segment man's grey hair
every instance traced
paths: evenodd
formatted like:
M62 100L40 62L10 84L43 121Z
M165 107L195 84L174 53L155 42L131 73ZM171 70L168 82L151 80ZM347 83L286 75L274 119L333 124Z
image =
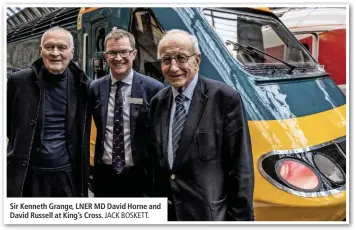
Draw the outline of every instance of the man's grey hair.
M169 38L174 36L177 37L180 35L184 35L189 37L192 43L194 49L194 53L199 54L200 54L200 52L198 40L196 36L192 35L186 31L178 29L172 29L168 31L167 32L164 36L163 36L158 45L157 52L157 56L158 60L160 58L161 46L163 42Z
M41 40L41 44L40 44L42 47L44 40L45 36L47 36L50 32L59 31L67 33L69 38L69 44L71 49L75 48L74 47L74 42L73 35L67 30L61 27L57 26L49 29L42 35Z
M135 40L134 36L130 33L122 29L118 29L117 27L113 27L112 31L108 33L106 37L105 36L104 45L106 51L106 47L108 40L113 39L118 40L116 39L120 39L126 37L129 39L130 43L132 49L135 50Z

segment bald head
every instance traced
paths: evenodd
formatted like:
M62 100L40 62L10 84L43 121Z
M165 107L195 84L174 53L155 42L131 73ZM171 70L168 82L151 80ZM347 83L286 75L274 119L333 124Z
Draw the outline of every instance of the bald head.
M167 33L163 36L158 45L157 52L157 56L158 60L160 58L164 48L167 44L168 43L176 42L177 43L183 43L187 45L191 48L191 52L198 54L200 54L199 46L198 41L196 37L183 30L176 29L172 29L172 30L167 31Z
M48 35L54 32L60 32L64 33L68 35L68 40L70 48L71 49L75 48L74 47L74 40L72 34L67 30L63 28L57 26L52 28L51 28L46 31L42 36L41 39L41 43L40 45L42 46L45 40Z
M179 91L184 90L197 75L201 61L201 57L197 40L195 37L184 31L180 30L172 30L167 32L167 33L159 42L157 55L159 60L160 60L162 73L170 84L173 87Z
M40 51L40 55L42 58L44 64L48 71L53 74L59 74L63 73L73 58L74 51L73 38L71 34L67 30L57 27L56 27L49 30L44 33L41 39Z

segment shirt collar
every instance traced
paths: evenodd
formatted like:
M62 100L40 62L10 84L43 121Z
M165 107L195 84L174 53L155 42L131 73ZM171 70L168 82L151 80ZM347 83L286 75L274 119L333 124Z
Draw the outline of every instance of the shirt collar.
M183 88L182 95L183 95L190 100L192 100L193 95L194 91L195 88L198 80L198 74L196 74L193 78L191 82L189 83L188 88L187 86L184 90ZM174 99L175 99L176 96L180 94L179 93L174 87L172 87L172 91Z
M128 75L124 77L121 81L126 84L128 85L132 85L133 79L133 71L132 68ZM110 70L111 84L112 85L113 85L117 82L120 81L118 80L112 76L112 74Z

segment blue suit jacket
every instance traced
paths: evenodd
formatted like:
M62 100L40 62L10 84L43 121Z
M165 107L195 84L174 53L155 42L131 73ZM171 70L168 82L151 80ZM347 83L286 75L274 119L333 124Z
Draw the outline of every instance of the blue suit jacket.
M132 155L134 164L133 168L142 168L147 154L146 155L147 136L150 131L149 118L150 101L160 90L164 88L164 85L158 81L150 77L146 76L134 71L131 93L131 98L143 98L143 104L130 104L130 118L131 140ZM111 81L110 74L103 77L92 82L89 87L91 105L91 109L97 130L94 160L94 184L95 182L95 167L99 162L100 164L104 150L104 145L105 131L107 120L108 103L109 99Z

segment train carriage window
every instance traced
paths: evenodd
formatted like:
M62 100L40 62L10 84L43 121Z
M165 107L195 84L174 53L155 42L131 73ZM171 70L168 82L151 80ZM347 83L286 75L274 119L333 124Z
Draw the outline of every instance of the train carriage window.
M163 82L164 78L161 72L160 65L157 59L157 47L160 40L163 36L163 32L159 26L155 19L149 11L145 10L142 10L134 12L133 19L131 26L131 31L136 39L136 43L137 55L134 64L133 68L137 71Z
M92 61L93 61L92 66L93 64L93 79L98 79L106 75L105 71L104 60L100 58L93 58Z
M309 52L313 57L316 60L318 60L319 48L319 37L317 33L309 33L299 32L294 34L295 36L301 43Z
M312 53L312 50L313 38L312 34L308 33L302 33L298 34L294 34L297 39L301 42L304 47L306 47L309 52Z
M98 30L97 28L96 39L96 52L103 51L104 51L104 47L105 33L105 29L103 28L99 28Z
M311 53L310 47L308 43L302 43L303 46Z

